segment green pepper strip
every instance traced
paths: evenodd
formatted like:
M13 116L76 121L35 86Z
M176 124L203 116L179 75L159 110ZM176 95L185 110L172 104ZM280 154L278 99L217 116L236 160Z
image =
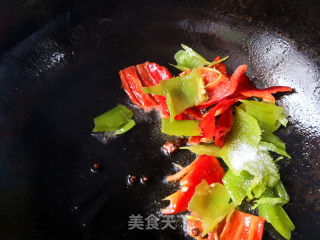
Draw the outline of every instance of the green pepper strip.
M256 118L262 130L270 132L274 132L275 131L282 125L286 126L287 122L287 121L284 114L284 110L282 107L278 106L273 103L263 102L245 100L241 100L242 104L239 106L243 109L249 114L255 118Z
M113 133L115 133L117 135L122 134L128 131L135 126L135 122L134 120L130 120L129 122L122 127Z
M294 224L292 222L280 204L270 205L272 204L260 204L258 207L259 212L259 216L264 217L268 223L269 222L284 238L289 240L291 237L291 233L295 228ZM267 189L263 195L263 197L267 198L271 198L275 197L275 193L271 190L273 189Z
M176 120L162 119L162 127L161 132L167 134L167 135L184 136L201 136L201 130L199 126L200 121L196 120Z
M220 148L213 144L198 144L200 145L196 145L184 147L180 147L180 149L185 149L190 151L196 154L201 155L207 155L211 156L220 157Z
M230 202L230 197L224 185L217 183L210 185L203 179L202 182L196 187L195 192L191 200L190 199L188 210L192 212L192 215L200 219L202 223L203 229L202 236L204 236L211 231L227 216L233 212L235 206L234 203Z
M231 197L233 201L237 206L241 204L243 199L246 197L251 181L253 178L252 174L251 176L247 171L242 171L240 175L238 176L234 174L233 174L231 170L228 170L223 179L223 182Z
M291 156L284 150L280 149L273 144L272 143L262 142L262 140L259 144L259 147L261 147L265 148L270 151L277 153L290 159L291 159Z
M175 116L181 113L187 108L195 106L200 104L208 99L205 88L204 82L199 69L195 69L189 74L183 76L161 81L158 85L151 87L144 87L143 90L144 93L152 93L150 94L165 96L167 105L170 113L170 119L173 120Z
M102 114L95 118L94 119L95 126L93 130L91 130L95 133L100 132L112 131L116 131L116 134L120 134L125 132L132 128L135 125L133 120L130 119L133 117L133 112L124 106L122 105L118 105L118 106Z

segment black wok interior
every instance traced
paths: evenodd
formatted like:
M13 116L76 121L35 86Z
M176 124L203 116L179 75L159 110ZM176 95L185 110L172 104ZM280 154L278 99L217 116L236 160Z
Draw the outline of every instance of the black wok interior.
M299 1L295 0L265 1L261 0L183 1L65 1L61 0L49 1L16 0L0 2L0 240L50 239L54 240L93 239L187 239L182 228L183 222L180 217L175 217L178 230L128 230L129 215L135 214L159 216L159 209L165 205L161 200L176 189L174 185L168 185L163 181L165 176L176 171L171 163L188 164L195 156L182 151L168 158L159 150L167 138L160 133L158 116L154 113L145 114L130 103L121 86L118 71L123 68L149 60L166 66L174 73L178 73L167 64L173 62L173 55L180 47L180 43L186 43L210 60L218 55L231 57L225 64L231 72L240 64L248 64L248 73L257 87L277 85L288 85L295 89L295 93L278 96L278 104L284 106L289 120L288 128L281 128L278 135L287 143L287 149L293 160L281 162L281 177L292 199L284 208L297 226L291 240L315 240L320 239L320 65L320 2L315 0ZM101 138L91 135L94 117L119 104L124 104L135 112L136 128L116 138ZM126 179L129 174L150 176L150 183L129 186ZM267 223L264 240L282 239ZM97 172L91 172L93 162L101 162L102 169Z

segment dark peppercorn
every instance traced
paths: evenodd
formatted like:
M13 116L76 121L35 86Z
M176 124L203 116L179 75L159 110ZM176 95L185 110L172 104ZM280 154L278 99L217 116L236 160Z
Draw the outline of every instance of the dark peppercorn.
M101 164L99 162L95 162L92 166L91 170L95 172L101 170Z
M133 175L134 176L129 176L129 179L128 180L130 184L135 184L137 181L137 177Z
M200 234L200 230L197 228L193 228L192 231L192 235L195 236L199 236Z
M149 181L149 177L147 176L142 176L140 180L142 184L143 182L144 184L148 182Z

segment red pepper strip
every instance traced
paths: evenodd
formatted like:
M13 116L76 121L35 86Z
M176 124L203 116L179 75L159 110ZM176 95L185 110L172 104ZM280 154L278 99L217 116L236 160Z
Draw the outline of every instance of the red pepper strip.
M222 63L219 63L213 66L215 68L223 74L227 76L228 76L227 70L225 65L224 62L220 62ZM216 61L217 61L221 59L221 58L222 57L218 56L213 60Z
M119 73L122 85L125 91L129 98L133 103L141 108L143 108L141 103L136 97L131 90L129 84L128 84L124 75L123 70L119 71Z
M190 201L194 193L195 189L196 188L190 188L185 191L184 192L182 187L181 189L180 189L171 195L165 198L164 200L169 200L170 202L169 206L168 206L164 209L161 210L162 214L168 215L170 214L174 214L185 211L187 210L189 201Z
M275 86L264 89L258 89L251 85L251 84L248 77L244 74L243 74L239 80L239 85L237 91L239 93L244 96L249 97L257 97L261 98L266 101L273 102L274 104L275 100L275 98L271 95L278 92L289 92L293 90L289 87L281 86Z
M188 187L191 188L196 186L204 179L210 184L215 182L219 182L222 183L222 179L224 175L224 171L219 162L215 157L211 156L204 155L200 155L197 159L190 172L186 175L180 180L180 185L184 187Z
M234 72L231 76L229 81L228 79L220 83L214 87L209 89L206 89L209 96L209 100L199 105L198 108L203 109L208 107L231 95L237 90L239 80L242 75L243 75L247 68L247 65L240 65Z
M228 109L223 112L217 124L215 138L215 145L221 148L222 148L225 142L225 138L227 133L230 132L230 131L232 127L234 117L232 113L232 107L229 107Z
M192 219L188 219L187 222L186 230L188 235L198 240L204 239L201 236L202 230L203 232L202 222L199 220Z
M226 80L226 75L221 73L222 76L220 78L220 74L216 72L212 69L204 68L199 68L201 73L201 75L207 88L212 88L212 87L217 85L221 82ZM193 69L189 69L185 71L180 73L179 76L183 76L190 73L192 70ZM226 70L224 71L223 69L224 73Z
M171 176L166 177L168 181L178 180L183 177L183 179L179 182L182 188L175 193L164 199L166 200L170 200L170 203L168 207L162 210L162 214L175 214L187 210L188 204L191 199L197 185L204 179L210 184L217 182L221 182L224 175L224 171L215 157L204 155L200 155L197 159L193 161L190 165L184 168L177 173Z
M203 118L200 123L200 127L202 131L203 135L204 138L208 138L209 139L213 138L216 134L215 117L216 116L220 115L226 110L236 103L239 99L245 99L246 97L241 96L237 96L237 97L229 99L225 99L221 101L212 108L209 111Z
M168 69L155 63L148 63L147 62L146 67L151 78L154 79L154 80L156 84L153 85L155 85L160 83L160 81L165 80L172 78L172 76ZM160 110L162 114L162 117L169 119L170 117L170 113L166 103L166 98L163 96L157 96L158 101L159 99L160 106Z
M146 68L148 69L149 73L154 80L155 80L158 85L162 79L163 80L164 80L172 78L172 76L168 69L155 63L150 63L146 62ZM155 83L154 85L156 85Z
M155 102L154 98L153 100L149 94L144 94L142 90L142 84L136 71L135 67L132 66L120 71L123 74L120 74L122 82L122 84L125 80L127 84L123 84L123 86L128 94L129 91L133 94L140 104L137 106L139 106L145 110L149 110L150 108L159 105ZM131 98L131 94L129 95L129 94L127 95ZM129 86L129 89L126 88Z
M201 136L191 136L188 141L188 144L193 145L199 144L200 143L202 138L204 137Z
M245 240L261 240L262 238L265 219L254 215L235 210L229 220L225 225L219 237L219 240L227 240L234 239L234 240L238 239Z
M193 108L189 108L185 109L184 114L189 115L189 116L194 118L195 119L201 119L203 114L202 113L199 109L192 107Z
M200 110L196 108L192 107L193 108L188 108L182 113L176 116L175 115L175 120L198 120L202 118L202 114Z
M147 65L151 63L147 62L144 62L146 63L136 65L136 69L142 84L144 87L148 87L153 86L158 84L156 80L149 75L149 71L148 70Z
M145 62L147 63L141 64L136 65L136 71L138 75L143 87L148 87L153 86L157 84L154 79L151 78L147 70L146 65L150 62ZM159 106L159 103L158 96L150 94L150 96Z

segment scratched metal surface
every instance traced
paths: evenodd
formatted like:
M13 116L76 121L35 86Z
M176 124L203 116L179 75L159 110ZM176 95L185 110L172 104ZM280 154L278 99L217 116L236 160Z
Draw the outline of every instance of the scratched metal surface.
M296 225L292 240L319 239L320 225L320 156L320 93L319 52L320 48L319 5L318 1L305 1L302 6L299 1L219 1L160 1L125 1L110 3L93 0L89 6L81 1L56 1L56 5L32 5L34 1L28 1L22 10L1 12L0 17L11 16L10 20L0 27L0 177L0 239L185 239L181 218L177 217L178 230L129 231L127 225L130 214L155 215L159 217L159 209L165 205L160 201L177 187L163 182L166 175L175 171L172 162L185 165L195 157L185 151L168 158L161 153L160 148L167 139L159 132L159 119L155 113L145 114L130 104L121 87L118 72L122 68L149 60L168 66L181 42L189 45L209 59L219 55L231 57L226 64L230 72L240 64L248 64L248 73L258 87L277 85L287 85L296 89L294 94L279 96L278 103L285 107L289 122L288 128L279 130L279 136L286 142L289 154L293 157L292 162L281 162L281 177L291 197L291 202L284 207ZM119 103L125 104L135 112L136 128L117 138L100 139L89 134L93 126L92 118ZM144 185L128 186L127 181L128 174L151 176L150 182ZM270 227L266 226L264 240L281 239ZM102 163L102 170L96 173L90 172L90 167L96 160ZM41 10L39 15L33 14L37 7ZM28 9L34 9L28 16Z

